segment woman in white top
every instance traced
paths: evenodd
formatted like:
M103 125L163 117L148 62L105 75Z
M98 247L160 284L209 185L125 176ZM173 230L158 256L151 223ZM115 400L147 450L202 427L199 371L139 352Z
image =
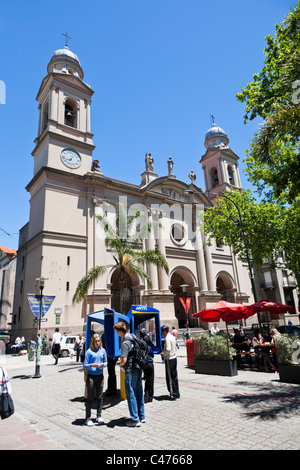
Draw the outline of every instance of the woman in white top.
M264 367L266 372L270 372L268 366L272 368L273 372L277 370L272 363L270 358L268 349L264 349L263 343L264 344L265 344L262 336L258 329L255 333L255 335L252 340L253 347L256 354L263 359Z

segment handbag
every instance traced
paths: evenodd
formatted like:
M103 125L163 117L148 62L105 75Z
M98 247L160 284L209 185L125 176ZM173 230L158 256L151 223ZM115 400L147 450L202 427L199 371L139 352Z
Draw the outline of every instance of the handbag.
M1 419L5 419L12 415L14 412L14 404L10 394L8 392L7 386L6 384L4 372L3 368L2 367L3 385L3 391L0 397L0 413Z

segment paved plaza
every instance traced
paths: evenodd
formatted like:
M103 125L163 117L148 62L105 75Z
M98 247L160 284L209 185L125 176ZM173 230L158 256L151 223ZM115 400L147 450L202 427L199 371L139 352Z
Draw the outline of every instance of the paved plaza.
M165 372L160 356L155 356L155 398L152 403L145 404L147 421L138 428L128 428L125 421L129 418L127 402L118 397L104 397L103 417L106 424L90 427L85 426L84 379L82 365L69 358L61 358L55 367L52 356L41 356L41 378L33 378L35 371L35 362L28 361L27 356L0 356L1 363L8 372L12 387L12 395L15 405L15 414L9 418L0 422L0 450L40 450L129 450L133 452L141 450L164 451L213 450L300 450L300 385L280 383L278 374L253 371L240 370L237 376L229 377L196 374L194 369L187 367L186 349L182 343L178 352L178 370L181 399L169 402L165 379ZM116 369L119 383L119 365Z

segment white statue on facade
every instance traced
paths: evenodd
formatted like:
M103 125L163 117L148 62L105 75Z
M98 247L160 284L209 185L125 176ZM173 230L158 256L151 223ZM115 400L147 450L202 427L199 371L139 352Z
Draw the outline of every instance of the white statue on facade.
M167 161L168 165L168 172L169 176L173 175L173 169L174 163L172 159L172 157L171 155Z
M153 171L153 166L154 160L152 156L151 157L151 153L147 154L146 152L145 159L146 171L154 172Z
M193 170L192 170L189 175L188 175L191 180L191 183L194 184L196 179L196 174L194 174Z

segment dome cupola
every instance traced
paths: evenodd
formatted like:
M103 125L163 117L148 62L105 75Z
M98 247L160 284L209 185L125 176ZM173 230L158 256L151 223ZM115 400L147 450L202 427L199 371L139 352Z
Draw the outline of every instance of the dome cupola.
M70 50L66 44L63 49L59 49L55 51L47 67L48 73L54 72L55 73L61 73L73 75L81 79L82 80L84 75L81 66L80 62L76 54Z
M206 132L204 146L205 144L206 149L219 148L228 148L229 139L225 131L220 127L215 124L217 123L213 123L210 129Z

